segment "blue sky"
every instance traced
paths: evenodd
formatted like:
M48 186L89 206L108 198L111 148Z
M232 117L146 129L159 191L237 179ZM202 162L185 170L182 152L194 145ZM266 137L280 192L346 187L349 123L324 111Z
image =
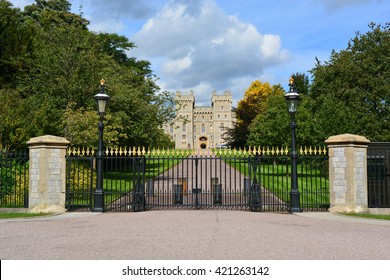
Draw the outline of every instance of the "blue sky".
M232 92L234 100L238 101L243 97L245 90L255 80L283 85L286 89L289 77L293 72L306 73L315 66L315 58L325 61L329 59L332 49L338 51L347 47L348 41L354 37L356 31L364 33L369 30L368 26L370 22L383 23L390 20L390 1L386 0L209 0L120 0L113 1L102 0L71 0L73 11L78 14L81 6L82 15L91 21L90 29L97 32L114 32L127 37L138 46L128 55L151 61L153 72L159 77L157 82L163 90L187 92L193 90L198 104L209 105L212 92L222 93L228 89ZM25 5L35 2L30 0L11 0L14 6L21 8Z

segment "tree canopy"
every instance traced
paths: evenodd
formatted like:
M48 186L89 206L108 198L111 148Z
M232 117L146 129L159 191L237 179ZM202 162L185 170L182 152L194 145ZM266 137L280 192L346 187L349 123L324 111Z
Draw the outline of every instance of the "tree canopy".
M321 137L327 137L333 134L352 133L363 135L372 141L390 141L390 72L389 68L390 62L390 23L383 25L369 24L371 30L365 34L357 32L355 37L350 41L347 48L339 52L333 51L329 61L322 63L318 61L312 72L314 78L311 88L311 96L315 100L313 110L318 120L322 133Z
M0 0L0 98L4 101L0 105L0 141L2 145L15 146L23 146L29 138L44 134L52 134L68 138L73 145L95 146L97 141L97 127L98 119L94 97L98 92L100 79L104 78L107 82L106 90L111 98L105 119L106 125L105 142L112 145L136 146L170 145L161 127L172 116L173 100L172 94L165 92L161 93L151 69L149 62L129 56L135 45L125 37L117 34L101 33L97 34L88 30L88 21L81 16L71 13L71 4L65 0L36 0L34 4L25 7L24 11L15 8L8 1Z
M296 116L297 130L297 141L299 145L314 145L323 144L328 137L334 135L348 133L363 135L372 141L390 141L390 75L389 71L390 59L390 41L389 24L382 25L369 24L370 31L364 34L357 32L346 49L339 52L332 51L329 61L323 62L317 61L316 66L311 71L313 78L311 85L306 75L297 73L292 75L301 98ZM248 127L248 139L245 145L255 146L260 145L276 146L281 145L288 145L290 140L289 119L285 102L282 95L269 96L267 103L257 107L262 109L256 116Z
M262 115L266 111L268 99L270 95L280 94L284 92L280 85L276 85L272 86L267 82L263 83L256 79L245 92L244 98L238 102L237 108L234 109L236 116L237 121L233 129L228 130L227 135L225 135L225 139L227 140L230 146L237 147L241 147L245 146L248 138L249 128L252 122L258 115Z

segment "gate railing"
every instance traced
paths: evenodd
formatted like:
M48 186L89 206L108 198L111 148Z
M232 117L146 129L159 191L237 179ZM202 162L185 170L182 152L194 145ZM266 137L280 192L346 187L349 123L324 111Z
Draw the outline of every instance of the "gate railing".
M141 211L149 209L166 208L217 208L240 209L255 211L287 211L289 203L290 179L290 160L287 148L269 148L265 147L240 150L221 149L217 150L169 150L134 148L107 149L104 161L104 185L105 211ZM300 148L298 171L299 189L301 193L301 208L306 211L317 211L326 210L329 204L328 169L327 165L328 157L326 148L309 148ZM84 209L92 209L92 197L96 181L94 167L93 149L80 149L70 148L68 152L67 191L67 210Z
M367 151L367 172L368 180L367 184L368 188L368 208L390 208L390 143L386 143L369 143Z
M28 199L29 177L29 154L27 150L2 149L0 152L0 208L28 208Z
M289 150L286 148L278 148L260 147L241 152L235 151L219 151L217 155L226 156L226 162L230 164L229 159L229 155L239 154L249 156L251 169L246 168L245 164L235 167L258 183L264 191L263 196L263 210L267 209L274 211L286 210L289 206L291 185L291 160L289 156ZM326 211L329 207L328 153L326 147L301 147L299 151L298 162L298 187L300 194L300 203L302 211Z

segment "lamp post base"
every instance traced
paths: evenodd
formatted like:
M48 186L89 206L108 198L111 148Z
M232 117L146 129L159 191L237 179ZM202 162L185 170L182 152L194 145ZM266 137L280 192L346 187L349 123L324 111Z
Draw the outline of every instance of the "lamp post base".
M104 195L102 191L96 191L94 194L94 203L93 212L104 212Z
M292 192L294 191L290 192L290 207L289 212L291 213L302 212L302 209L300 207L300 193L298 192Z

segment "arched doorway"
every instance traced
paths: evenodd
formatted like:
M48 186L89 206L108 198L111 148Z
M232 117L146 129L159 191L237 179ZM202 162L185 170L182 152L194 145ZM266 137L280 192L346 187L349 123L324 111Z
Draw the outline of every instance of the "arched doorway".
M207 148L207 144L208 138L204 136L201 136L199 139L199 145L201 149L205 149Z

